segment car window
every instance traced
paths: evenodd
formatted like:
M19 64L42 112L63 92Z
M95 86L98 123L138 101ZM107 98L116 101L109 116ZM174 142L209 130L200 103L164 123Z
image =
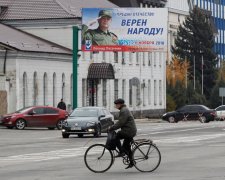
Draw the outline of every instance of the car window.
M101 109L100 108L99 113L100 117L102 115L106 115L105 111Z
M98 115L98 111L97 109L93 109L89 108L91 109L85 108L78 108L76 109L72 112L70 116L79 117L97 117Z
M216 111L220 111L225 110L225 106L221 106L217 108L216 107Z
M34 108L33 111L35 114L44 114L44 108Z
M109 111L108 111L105 109L103 109L103 111L105 115L109 115Z
M22 113L32 108L33 107L26 107L21 109L20 109L15 112L16 113Z
M58 114L58 110L50 108L45 108L45 114Z
M189 111L190 110L189 106L184 106L180 108L176 111L183 111L181 112L185 111Z

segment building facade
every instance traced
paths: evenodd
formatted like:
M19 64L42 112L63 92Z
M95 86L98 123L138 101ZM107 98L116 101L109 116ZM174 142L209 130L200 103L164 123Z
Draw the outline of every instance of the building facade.
M224 34L225 30L225 0L193 0L193 4L200 8L205 10L210 11L214 21L214 23L217 29L217 31L215 35L215 44L214 51L217 53L221 60L224 60L225 56L225 38Z

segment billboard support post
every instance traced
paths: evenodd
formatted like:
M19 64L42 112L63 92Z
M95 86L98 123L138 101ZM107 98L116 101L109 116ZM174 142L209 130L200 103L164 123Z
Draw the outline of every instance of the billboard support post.
M77 100L78 94L77 96L78 90L78 69L77 65L78 61L78 28L79 27L75 26L73 28L73 86L72 91L73 96L72 107L73 109L77 108L77 106L78 102L77 104L78 98Z

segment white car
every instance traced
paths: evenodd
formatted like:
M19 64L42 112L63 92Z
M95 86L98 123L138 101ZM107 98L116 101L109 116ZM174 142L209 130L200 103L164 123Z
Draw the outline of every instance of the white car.
M219 120L225 120L225 105L222 105L220 106L216 108L215 107L216 113L216 119Z

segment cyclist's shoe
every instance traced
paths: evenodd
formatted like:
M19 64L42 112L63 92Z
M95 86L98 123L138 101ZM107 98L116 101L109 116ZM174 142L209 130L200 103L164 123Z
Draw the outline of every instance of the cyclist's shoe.
M128 169L133 167L134 165L135 164L131 163L124 169Z
M125 153L123 152L119 152L115 157L115 158L120 157L126 156L125 155Z

